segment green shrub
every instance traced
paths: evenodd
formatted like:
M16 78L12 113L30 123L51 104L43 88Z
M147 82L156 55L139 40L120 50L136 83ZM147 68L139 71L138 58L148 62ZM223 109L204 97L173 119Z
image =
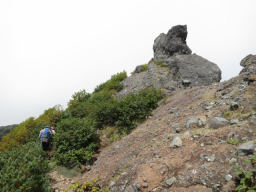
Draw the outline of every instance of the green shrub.
M236 186L235 191L242 192L255 192L256 190L256 170L254 169L249 171L241 168L237 165L234 166L234 167L236 170L236 176L237 174L238 178L236 178ZM256 155L254 155L249 159L245 161L249 163L250 163L253 168L255 167L256 163Z
M57 131L54 138L54 143L56 147L56 151L54 157L58 165L63 165L67 167L72 167L78 164L83 164L90 160L92 156L98 148L99 144L99 139L95 131L94 127L94 123L91 119L87 118L85 119L71 118L69 119L65 119L57 124Z
M97 179L96 179L92 181L87 181L82 184L79 182L77 182L69 186L68 189L65 189L64 192L70 192L68 191L77 192L96 192L100 191L100 187L97 183Z
M117 74L112 76L111 79L102 84L101 84L95 88L94 92L98 92L103 90L108 91L113 90L117 92L121 91L123 89L123 85L121 84L121 80L122 81L127 78L127 74L124 70L124 72L118 73Z
M154 61L154 65L155 64L161 67L167 67L169 66L162 61Z
M72 95L72 99L69 101L68 106L68 110L74 118L75 117L80 117L84 116L83 113L83 103L84 103L90 98L91 94L88 93L84 90L80 90L82 91L76 92L76 93Z
M240 144L240 141L236 139L228 139L227 142L229 144L236 145Z
M46 174L49 170L48 163L45 159L46 153L42 151L40 144L35 142L31 142L24 145L21 145L12 149L11 151L0 152L0 192L29 192L33 191L42 192L50 191L48 187L49 181L46 176Z
M153 87L149 87L142 90L137 93L132 93L122 98L119 103L117 107L117 119L115 123L115 125L120 126L122 131L128 132L133 128L135 127L137 121L141 121L151 114L152 110L156 108L158 105L158 101L163 98L163 93L162 95L161 91L157 90Z

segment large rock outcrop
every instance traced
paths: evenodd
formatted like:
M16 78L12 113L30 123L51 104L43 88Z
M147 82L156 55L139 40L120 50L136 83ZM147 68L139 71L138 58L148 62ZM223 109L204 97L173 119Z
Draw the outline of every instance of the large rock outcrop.
M157 88L162 88L168 91L173 91L179 88L184 87L188 87L205 85L209 85L215 82L219 82L221 79L221 71L217 65L207 60L202 57L195 54L191 54L191 49L187 46L186 42L187 32L187 25L178 25L173 27L169 30L167 34L161 33L154 41L153 49L154 51L154 58L146 65L137 66L135 71L133 75L123 81L124 88L119 94L120 96L125 95L131 92L137 91L144 88L148 86L153 86Z
M185 25L178 25L173 27L169 30L167 34L161 33L154 41L153 49L154 51L154 59L157 60L161 60L166 59L171 56L182 54L191 54L192 52L186 43L187 33L187 26Z

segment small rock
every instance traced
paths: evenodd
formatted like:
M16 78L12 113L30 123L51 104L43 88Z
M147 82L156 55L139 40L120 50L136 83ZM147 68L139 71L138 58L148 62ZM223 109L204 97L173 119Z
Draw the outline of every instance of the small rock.
M234 138L235 137L235 133L234 132L230 132L228 135L228 139Z
M231 111L236 110L240 107L239 106L237 102L236 102L232 102L228 105L230 105L230 110L233 110Z
M148 184L144 182L142 185L143 188L147 188L148 186Z
M170 114L175 113L177 110L177 108L171 108L169 111Z
M209 127L212 128L216 129L224 126L228 124L229 121L224 118L220 117L215 117L210 120L210 124Z
M91 166L89 165L88 165L85 167L86 171L90 171L91 170Z
M199 137L200 136L196 134L192 136L194 139L198 139Z
M183 134L183 138L189 138L190 137L190 133L191 132L187 131Z
M244 138L243 136L241 140L244 141L248 140L248 137L246 135Z
M181 129L179 124L174 124L171 129L171 132L174 133L179 133L183 130Z
M206 110L208 111L214 106L207 106L203 108Z
M144 180L142 181L147 182L147 179L145 178L142 179Z
M189 170L193 168L192 165L188 165L188 168Z
M112 180L109 185L109 188L112 188L115 184L114 180L113 182Z
M230 164L236 163L237 161L237 159L233 158L232 157L229 161Z
M231 125L238 124L239 122L239 120L237 119L232 119L230 122Z
M213 162L215 159L215 154L212 154L211 157L206 157L206 160L209 162Z
M228 174L225 176L225 179L227 182L231 180L232 179L232 175Z
M254 142L255 141L251 141L244 143L239 146L238 147L237 149L238 155L246 155L253 154L255 150L256 146Z
M199 118L195 117L190 117L186 122L185 126L186 126L187 129L197 127L199 122Z
M203 147L205 146L204 143L201 143L200 146Z
M173 185L172 184L176 182L176 178L174 177L171 178L167 180L166 179L166 183L169 187Z
M171 144L170 145L171 148L178 147L182 146L182 141L180 137L178 136L174 136L174 137Z
M191 81L187 79L183 79L185 80L182 80L182 85L185 87L189 87L191 83Z

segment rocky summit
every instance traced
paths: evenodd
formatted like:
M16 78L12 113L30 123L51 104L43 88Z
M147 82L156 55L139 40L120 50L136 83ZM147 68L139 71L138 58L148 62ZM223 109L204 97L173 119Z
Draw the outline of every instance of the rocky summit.
M154 58L150 60L148 64L137 66L133 74L128 78L123 81L124 89L118 95L125 95L131 92L135 92L148 86L153 86L157 88L161 88L166 90L167 92L171 92L179 88L184 87L191 87L196 86L209 85L215 82L219 82L221 79L221 71L217 65L198 55L192 53L191 49L187 46L186 42L187 34L187 29L186 25L180 25L172 27L167 34L161 34L155 39L153 47L154 53Z

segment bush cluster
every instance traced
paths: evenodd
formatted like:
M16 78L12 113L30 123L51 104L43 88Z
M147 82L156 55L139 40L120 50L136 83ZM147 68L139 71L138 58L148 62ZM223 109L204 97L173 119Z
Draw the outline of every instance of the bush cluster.
M84 164L91 159L92 155L94 154L97 149L99 145L99 140L94 128L94 123L92 119L86 118L81 119L75 118L69 118L63 120L57 124L58 130L54 137L54 142L56 149L54 156L55 159L59 165L63 165L67 167L72 167L77 164Z
M46 174L49 170L48 163L45 159L45 152L43 152L39 143L31 142L24 145L21 145L12 149L11 151L0 152L0 192L29 192L34 191L41 192L45 192L49 191L48 184L48 180Z
M157 106L158 101L163 97L161 92L152 87L149 87L136 93L132 93L118 100L114 95L123 88L121 81L127 77L126 72L122 72L112 76L110 80L96 87L93 93L87 93L84 89L74 94L68 104L68 108L63 110L58 106L45 110L44 113L37 118L30 118L13 128L10 133L3 137L0 143L0 174L0 191L47 191L45 187L47 183L45 174L48 170L47 162L45 159L44 154L39 143L35 143L38 138L39 131L46 125L52 125L56 126L56 133L54 137L54 159L58 165L63 165L69 168L89 162L99 146L99 137L96 133L98 129L103 129L109 126L113 128L112 132L116 134L121 134L130 132L135 125L146 118Z
M116 128L120 134L128 133L135 127L136 123L145 119L157 106L159 100L164 96L161 92L152 87L145 88L137 93L132 93L124 97L119 100L114 97L111 91L102 90L97 92L97 91L89 95L84 91L79 92L74 95L67 110L71 114L65 119L56 125L58 131L55 136L54 140L56 151L54 156L60 166L61 165L71 167L77 164L84 164L90 159L97 149L99 142L99 138L96 133L96 129L103 129L109 126L116 127ZM76 99L76 94L82 96L80 100Z
M122 81L127 78L127 74L124 70L124 72L122 72L112 76L111 79L102 84L101 84L95 88L94 92L98 92L103 90L108 91L113 90L117 91L117 92L122 90L123 89L123 85L121 84L121 80Z
M64 190L64 192L70 192L68 191L77 192L97 192L101 190L100 186L97 183L97 179L96 179L92 181L87 181L82 184L79 182L77 182L69 186L69 188Z
M252 170L246 170L242 168L241 168L237 165L234 166L234 167L236 170L236 175L238 176L236 179L236 186L235 191L242 192L256 192L256 172L255 168L256 162L256 155L254 155L249 159L245 161L248 163L250 163L253 168Z

